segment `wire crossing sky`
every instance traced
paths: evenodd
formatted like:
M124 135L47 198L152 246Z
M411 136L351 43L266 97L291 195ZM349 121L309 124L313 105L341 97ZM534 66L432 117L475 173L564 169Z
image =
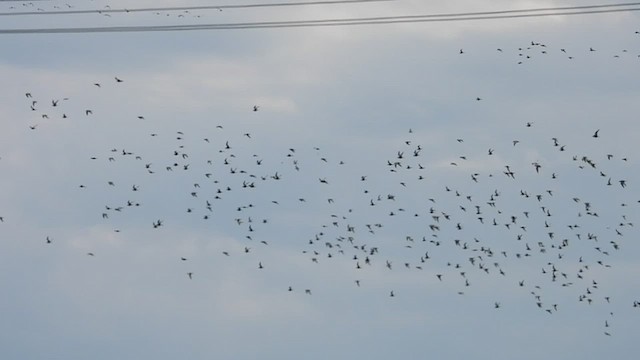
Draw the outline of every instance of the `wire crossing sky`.
M210 10L254 8L321 5L335 5L355 3L394 2L399 0L335 0L333 1L317 1L282 3L248 4L240 4L209 6L158 7L148 8L135 8L111 9L111 8L87 10L69 10L14 12L8 12L0 13L0 16L48 15L94 14L141 12L168 11L201 10ZM530 12L592 9L639 6L640 2L603 4L576 6L552 7L533 8L509 10L473 12L450 13L444 14L418 15L422 17L446 17L503 14Z
M514 10L507 10L491 12L463 13L453 15L447 14L437 14L359 18L327 19L313 20L249 22L209 24L175 25L127 26L101 27L71 28L45 28L23 29L0 29L0 34L45 34L78 33L141 32L172 31L215 30L230 30L276 28L317 27L326 26L378 25L387 24L471 21L562 16L589 15L640 11L640 7L588 10L568 11L562 10L570 8L564 7L560 11L542 12L550 10L542 9ZM503 15L485 15L487 14L505 14ZM603 5L596 8L607 7Z

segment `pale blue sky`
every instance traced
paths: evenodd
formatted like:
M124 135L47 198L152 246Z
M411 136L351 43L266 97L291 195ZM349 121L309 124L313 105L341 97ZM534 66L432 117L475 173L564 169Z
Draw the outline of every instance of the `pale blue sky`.
M0 36L0 214L0 281L5 295L0 298L0 346L6 359L328 359L448 358L503 359L635 359L640 309L640 264L637 259L638 171L640 34L636 12L613 14L463 22L345 27L223 31ZM431 3L402 0L382 3L198 12L201 18L131 14L2 18L1 28L174 24L419 14L580 5L571 1L463 1ZM134 7L131 2L76 1L75 8ZM138 1L135 7L210 4L180 1ZM65 2L44 0L36 5L48 10ZM0 12L8 11L18 3L0 3Z

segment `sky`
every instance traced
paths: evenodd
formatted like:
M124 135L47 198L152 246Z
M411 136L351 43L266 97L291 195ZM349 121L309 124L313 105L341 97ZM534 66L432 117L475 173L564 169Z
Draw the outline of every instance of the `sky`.
M637 227L639 190L640 30L637 11L604 14L374 25L228 30L54 34L0 34L0 285L0 347L3 359L358 359L418 358L533 359L636 359L640 315L640 247ZM363 3L100 14L1 16L0 29L207 24L455 13L585 5L576 1L396 1ZM232 4L210 1L0 1L0 12L111 9ZM234 4L272 4L271 0L246 0Z

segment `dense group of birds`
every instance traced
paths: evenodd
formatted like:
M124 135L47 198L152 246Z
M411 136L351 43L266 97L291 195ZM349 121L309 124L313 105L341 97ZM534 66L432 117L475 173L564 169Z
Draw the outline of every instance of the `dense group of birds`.
M9 12L7 13L33 12L45 14L63 11L71 11L76 10L87 11L99 17L110 18L113 16L112 11L117 14L123 10L124 14L129 14L131 10L125 9L118 9L112 8L110 4L105 5L99 9L91 10L84 9L74 4L65 3L60 5L56 3L48 4L40 2L36 3L32 2L23 2L18 5L9 5L7 8ZM171 10L171 8L167 8L167 10L159 11L153 11L152 14L157 17L168 17L180 19L187 18L200 18L203 16L202 12L195 12L188 10ZM220 7L212 7L217 12L223 11L224 6Z
M530 295L532 307L551 315L563 309L560 301L545 298L546 287L576 289L566 293L578 295L566 304L609 304L620 301L601 291L597 275L611 267L609 259L623 247L628 234L633 234L633 217L640 202L633 190L635 183L624 170L628 168L630 154L609 153L599 146L600 139L608 136L606 128L584 130L582 144L569 144L554 135L542 140L531 134L537 122L523 122L508 143L480 143L453 135L446 145L455 155L436 163L424 154L432 150L419 131L407 127L392 136L401 138L383 159L373 160L377 168L361 168L324 150L327 144L311 144L303 149L279 143L269 145L280 156L270 157L256 152L252 141L262 135L249 130L230 134L222 121L205 134L163 129L145 134L167 151L149 154L145 149L133 150L138 144L107 149L98 154L81 154L93 162L86 171L107 166L112 176L101 183L76 183L79 197L90 191L105 194L111 201L85 210L95 212L95 222L111 225L115 233L126 232L125 219L129 212L151 219L147 225L150 231L162 231L180 221L171 217L161 208L144 206L148 187L167 186L169 205L195 221L226 222L234 225L241 247L221 251L222 257L253 256L255 269L268 272L271 264L259 257L262 249L278 242L271 217L285 207L299 213L311 212L316 225L304 226L308 236L295 242L311 263L342 262L363 273L372 268L388 271L420 272L437 283L449 283L461 297L470 288L496 276ZM24 96L29 122L25 131L43 131L40 124L52 124L58 119L80 119L84 121L105 115L91 107L68 106L73 97L43 98L28 90ZM518 65L553 50L570 58L596 52L594 48L571 53L535 41L516 50ZM528 163L501 163L503 154L518 153L523 146L544 148L557 154L553 161L535 160ZM116 76L86 85L94 91L109 87L127 86L127 79ZM247 104L245 116L259 116L269 108L263 104ZM613 311L603 322L603 334L612 335ZM56 246L57 234L41 234L45 246ZM188 268L184 273L185 281L198 281L198 272ZM154 124L151 117L141 113L130 120ZM579 197L573 183L578 178L587 191ZM443 183L438 171L456 178L452 183ZM499 309L509 305L497 298L489 307ZM390 297L403 296L397 289L389 288L384 295ZM355 288L367 286L367 282L357 277L352 279ZM519 270L523 267L538 268L536 277ZM297 292L299 287L285 283L282 291ZM176 261L189 263L188 256L176 253ZM468 102L488 101L482 93ZM627 305L640 310L640 298ZM302 286L301 293L312 295L312 288ZM619 57L629 53L624 49L612 56ZM287 227L276 230L286 237ZM619 204L607 199L628 199ZM0 222L10 222L11 218L0 217ZM460 48L459 55L468 55L467 51ZM86 255L99 256L94 250Z

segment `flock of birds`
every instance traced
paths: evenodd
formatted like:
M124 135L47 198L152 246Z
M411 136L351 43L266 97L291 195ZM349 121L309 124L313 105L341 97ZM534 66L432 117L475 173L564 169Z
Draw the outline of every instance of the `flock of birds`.
M471 148L465 138L453 138L447 146L459 154L443 162L435 162L425 154L432 150L417 131L406 129L401 140L373 170L364 168L356 175L346 159L337 159L320 145L301 148L281 146L280 156L272 157L254 152L252 143L258 134L247 132L230 134L222 123L206 134L182 131L146 133L167 149L164 153L148 154L125 147L106 148L102 154L86 154L96 167L108 167L114 177L99 183L77 184L80 197L91 191L105 194L111 203L96 205L95 221L112 225L115 232L123 232L123 214L135 211L151 218L147 226L152 232L175 224L174 218L165 218L157 208L145 209L145 191L166 180L179 187L168 201L193 220L214 222L225 221L237 229L236 236L244 246L221 251L221 257L255 255L255 268L267 272L270 264L259 257L261 249L276 243L271 216L280 212L283 207L302 213L309 211L318 224L308 231L308 237L298 241L299 249L311 263L346 262L357 271L365 272L370 268L392 271L420 272L437 283L450 283L459 295L488 278L497 277L530 295L532 307L551 315L562 310L562 301L545 298L545 289L552 287L572 289L577 304L612 304L619 300L601 292L598 275L612 266L608 259L622 248L625 236L633 231L632 214L640 203L629 190L635 184L618 169L625 169L630 162L626 155L603 152L598 143L607 130L593 129L584 134L583 149L551 136L538 145L529 132L539 124L526 121L511 142ZM71 109L69 97L43 99L28 91L25 96L28 111L35 115L35 121L27 126L37 132L41 122L74 117L91 118L99 114L93 108ZM558 155L554 162L505 163L477 168L474 164L500 162L503 154L517 154L524 145L544 147ZM570 183L577 178L592 187L582 197L575 194ZM629 201L616 204L604 203L598 193L606 193ZM603 322L604 335L612 335L613 311ZM127 183L114 178L124 174L139 176L139 181ZM246 116L260 116L261 105L249 105ZM108 81L109 86L127 86L126 80L116 76ZM451 183L438 182L438 170L456 179ZM55 247L56 235L43 234L44 243ZM532 42L530 47L520 49L521 55L546 45ZM187 270L184 279L195 281L199 275L193 270ZM533 278L519 268L539 267ZM104 81L89 85L97 91L108 84ZM355 288L367 285L361 278L353 278ZM402 296L396 289L388 289L387 297ZM153 122L144 115L137 115L133 121ZM503 301L496 299L491 306L496 309L504 307ZM188 263L188 256L176 254L176 261ZM296 286L287 284L283 290L293 292L298 290ZM640 309L640 299L628 305ZM303 287L304 294L312 295L312 289ZM93 251L88 256L100 255Z
M520 46L513 52L517 54L517 64L521 65L526 63L532 61L539 56L547 56L554 53L563 55L567 60L575 60L576 53L566 49L567 48L551 48L544 43L532 41L525 46ZM640 53L631 56L628 49L619 49L621 50L609 55L614 58L618 59L630 56L640 59ZM599 51L592 47L588 47L588 53L595 53ZM459 55L466 54L465 49L459 49ZM498 48L495 50L500 53L505 53L505 50ZM640 35L640 31L635 31L636 36Z
M113 8L107 4L100 9L90 10L79 8L77 6L67 3L60 5L55 5L47 6L41 2L37 3L31 2L22 2L19 6L13 5L8 6L9 13L13 12L17 13L24 12L38 12L43 14L78 10L91 12L101 17L110 18L114 15L119 15L122 13L126 15L132 13L131 9ZM161 11L156 10L151 12L156 17L183 19L192 18L198 19L203 17L203 11L179 10L173 10L169 8ZM222 12L224 6L220 7L207 7L217 12Z

